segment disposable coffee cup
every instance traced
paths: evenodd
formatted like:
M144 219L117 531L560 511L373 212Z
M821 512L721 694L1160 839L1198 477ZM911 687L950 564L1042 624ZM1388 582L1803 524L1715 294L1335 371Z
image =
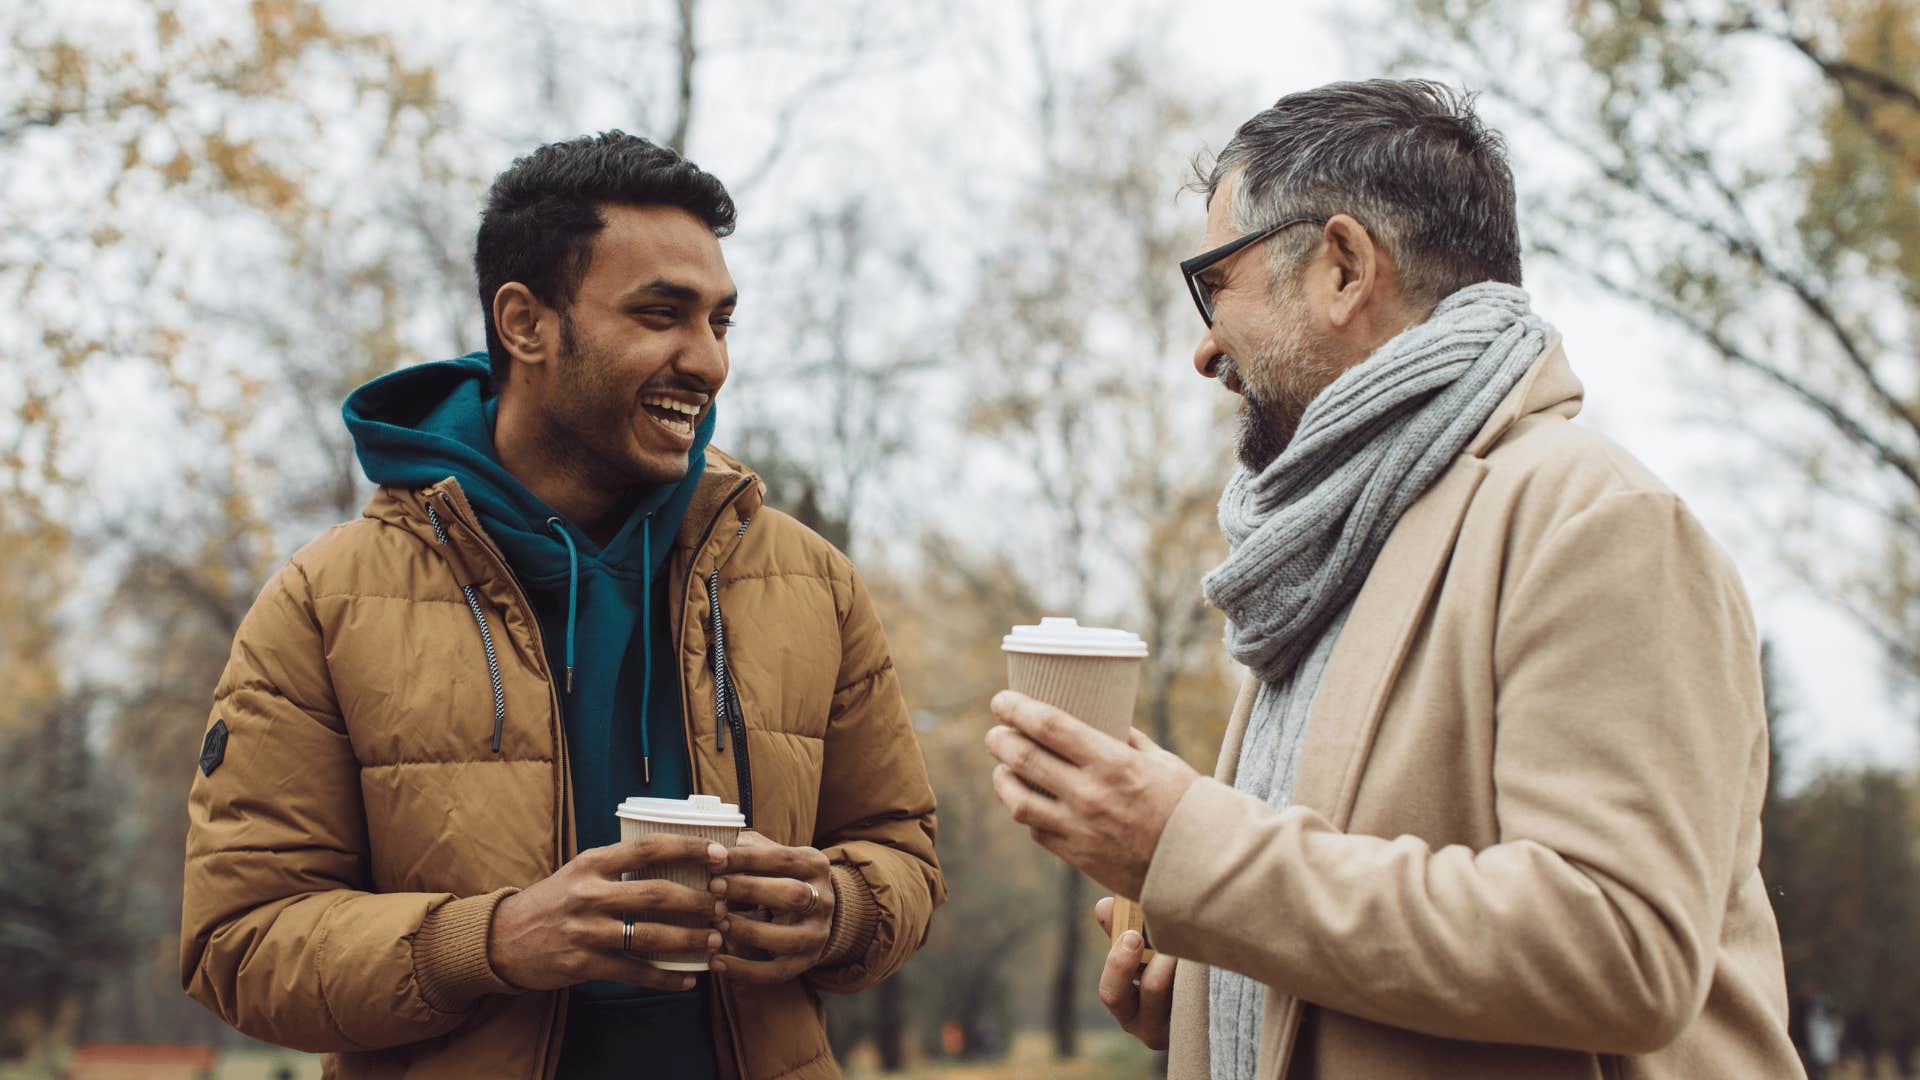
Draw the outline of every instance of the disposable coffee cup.
M1003 639L1002 647L1009 660L1009 687L1070 714L1107 735L1125 742L1128 736L1141 672L1148 649L1139 636L1125 630L1080 626L1075 618L1045 617L1035 626L1016 626Z
M1008 655L1010 688L1062 710L1107 735L1124 742L1128 739L1140 675L1148 650L1145 642L1133 633L1118 629L1080 626L1075 618L1045 617L1035 626L1016 626L1003 640L1002 649ZM1146 932L1144 915L1135 900L1116 896L1111 919L1111 940L1115 942L1127 929ZM1150 947L1143 952L1143 961L1155 955Z
M623 842L657 834L684 836L711 841L732 848L746 822L738 806L711 795L693 795L683 800L631 797L616 808ZM706 893L712 874L704 860L697 862L657 863L642 870L623 873L625 880L666 880ZM709 970L708 954L703 950L688 953L635 951L657 969L689 973ZM707 927L710 921L703 916L653 912L649 920L689 928Z

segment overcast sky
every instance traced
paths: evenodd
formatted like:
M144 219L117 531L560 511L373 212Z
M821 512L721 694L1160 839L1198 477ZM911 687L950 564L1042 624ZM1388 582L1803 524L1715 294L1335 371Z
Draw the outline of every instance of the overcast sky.
M1796 715L1792 729L1802 765L1821 760L1911 762L1920 757L1920 729L1913 707L1894 701L1873 643L1845 618L1782 572L1727 481L1729 456L1751 453L1749 444L1696 418L1703 357L1678 331L1535 259L1527 268L1536 308L1564 333L1568 353L1588 392L1583 421L1623 443L1682 495L1735 558L1754 603L1763 634L1778 642ZM910 197L916 183L928 181L913 161L946 159L914 153L934 141L952 153L981 152L995 165L971 181L990 195L995 175L1011 185L1023 178L1021 144L1008 132L1007 117L1018 113L1033 88L1023 5L979 1L954 6L960 15L931 46L907 52L893 71L825 97L804 130L818 145L840 146L889 178L883 189L907 192L906 211L938 216L941 229L966 229L964 202ZM1227 103L1212 144L1222 143L1239 121L1283 94L1333 80L1381 74L1363 68L1371 43L1350 41L1339 27L1356 19L1353 5L1276 3L1259 0L1168 8L1151 0L1065 0L1045 6L1059 70L1084 70L1120 48L1139 44L1177 70L1174 81ZM693 155L729 181L756 161L768 127L767 107L794 78L776 59L759 52L740 64L718 55L703 69ZM1510 129L1512 163L1522 188L1545 179L1537 170L1553 167L1549 149ZM780 185L847 182L830 151L782 176ZM612 100L580 108L585 128L633 123L629 103ZM701 37L724 40L739 32L725 20L745 9L714 2L706 7ZM996 73L983 99L977 76L984 65ZM413 33L444 36L446 28L415 21ZM744 216L740 241L754 237L751 214ZM758 191L751 198L777 203L781 192ZM1192 201L1196 243L1204 211ZM752 268L735 266L744 285ZM1167 363L1186 364L1184 351ZM1775 137L1757 128L1751 138Z
M1583 421L1623 443L1684 497L1733 556L1743 575L1763 631L1779 645L1796 714L1793 730L1802 765L1821 760L1915 761L1920 758L1920 728L1913 705L1893 700L1871 640L1781 571L1726 478L1730 457L1751 452L1742 439L1694 420L1704 358L1675 330L1533 259L1527 273L1536 308L1563 332L1571 362L1588 389ZM1026 179L1030 150L1013 123L1032 91L1031 53L1020 5L978 0L952 8L964 16L893 59L894 66L821 96L800 127L812 148L775 182L748 191L729 259L751 305L757 223L811 185L848 184L850 162L890 213L921 215L933 235L968 229L971 198L992 201ZM1344 40L1330 6L1264 2L1220 3L1182 7L1179 18L1158 2L1063 0L1047 6L1056 64L1062 71L1085 70L1125 45L1143 43L1170 68L1170 80L1225 103L1211 143L1217 147L1239 122L1280 95L1336 79L1365 77L1365 44ZM505 158L528 148L516 98L526 91L536 15L513 27L448 24L445 9L339 0L342 15L390 28L412 51L441 63L478 121L472 154ZM770 128L769 111L803 62L783 63L763 50L735 62L719 49L702 69L692 156L732 184L760 159ZM628 93L575 103L582 130L639 126L631 102L646 92L638 67ZM1510 130L1512 163L1521 187L1539 182L1552 157L1518 130ZM702 40L726 41L738 32L725 19L755 7L710 0ZM969 153L982 167L966 178L963 197L920 197L956 183L931 171ZM1204 214L1197 200L1190 200L1196 246ZM931 244L926 257L936 262L955 253ZM1166 362L1184 368L1189 342ZM1170 266L1167 289L1181 288ZM1169 197L1182 176L1168 175Z

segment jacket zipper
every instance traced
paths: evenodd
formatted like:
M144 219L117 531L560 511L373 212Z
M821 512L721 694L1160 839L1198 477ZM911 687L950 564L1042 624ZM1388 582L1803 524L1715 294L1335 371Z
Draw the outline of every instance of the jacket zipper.
M563 725L559 722L561 705L551 671L546 671L550 702L550 726L555 742L556 752L554 766L560 801L556 822L558 829L555 848L556 870L566 862L565 839L566 824L569 819L572 798L567 748ZM486 534L466 520L450 497L443 493L441 497L449 517L467 529L478 541L481 547L502 571L525 615L535 641L535 653L542 668L547 664L537 618L532 617L534 608ZM537 1050L531 1077L535 1080L545 1080L556 1034L563 1023L568 994L555 991L554 1004L543 1045ZM438 534L445 537L432 510L432 497L424 497L424 502ZM469 595L470 605L477 602ZM503 712L503 701L497 703Z
M741 1076L749 1075L746 1048L735 1019L738 1011L729 984L721 979L714 983L719 1006L721 1023L731 1047L737 1069ZM696 558L709 542L721 515L737 498L751 487L753 480L748 477L739 482L721 501L692 550ZM683 711L682 733L694 773L692 778L697 790L699 781L699 760L693 746L692 702L685 692L683 679L682 707ZM673 627L676 645L680 644L686 631L684 619L687 591L691 585L691 573L687 582L682 585L683 602L670 612L670 618L680 620ZM716 714L716 727L724 721Z
M719 570L717 566L709 574L708 590L712 628L710 652L715 688L716 750L726 752L726 734L730 728L733 735L737 785L739 790L739 805L748 827L753 825L753 809L750 762L745 720L737 685L733 679L727 658L724 622L719 596ZM743 518L735 539L744 535L751 518Z
M481 637L494 700L494 718L490 748L496 754L500 752L505 717L504 690L493 638L477 596L477 591L472 584L461 584L461 589ZM444 546L449 543L448 537L429 497L425 503L429 519L438 543ZM449 502L449 514L453 513Z

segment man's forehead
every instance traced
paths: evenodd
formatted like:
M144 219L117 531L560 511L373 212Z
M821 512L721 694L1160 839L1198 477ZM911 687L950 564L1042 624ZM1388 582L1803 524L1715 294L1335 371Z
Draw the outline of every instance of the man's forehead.
M1202 240L1203 248L1210 249L1231 240L1231 230L1232 176L1221 181L1208 201L1207 212Z
M588 281L619 293L644 292L655 283L668 282L697 291L705 301L718 301L736 292L718 241L709 227L695 215L680 208L609 206L601 211L606 224L596 237Z

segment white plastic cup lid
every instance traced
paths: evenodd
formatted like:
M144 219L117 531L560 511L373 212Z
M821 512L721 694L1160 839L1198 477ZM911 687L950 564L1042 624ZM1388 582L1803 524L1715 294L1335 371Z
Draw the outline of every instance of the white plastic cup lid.
M616 808L616 817L650 822L731 827L745 827L745 819L736 804L725 803L718 796L695 794L683 800L639 797L629 797Z
M1032 654L1127 658L1141 658L1148 654L1147 644L1134 633L1118 629L1080 626L1073 617L1043 617L1038 625L1015 626L1003 639L1002 651Z

